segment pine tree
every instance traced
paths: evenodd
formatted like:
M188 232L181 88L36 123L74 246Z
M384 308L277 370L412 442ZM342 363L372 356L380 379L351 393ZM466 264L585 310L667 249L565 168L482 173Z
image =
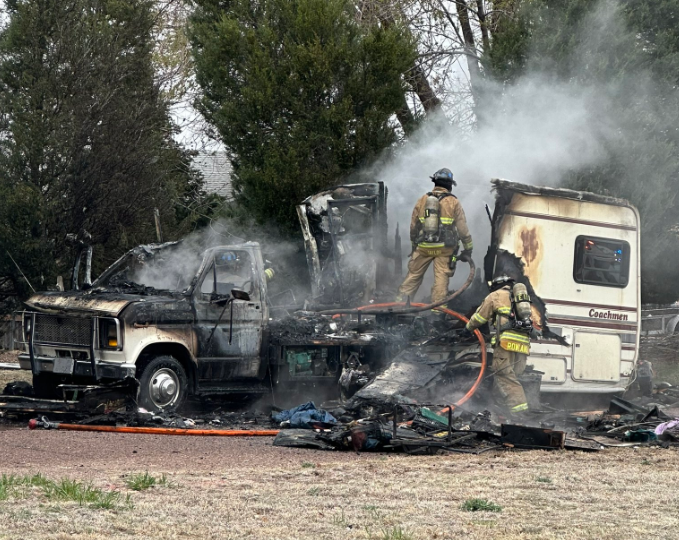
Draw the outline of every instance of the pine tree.
M228 149L233 165L233 183L238 203L260 223L273 221L289 232L298 231L295 206L310 194L341 182L368 164L395 141L395 130L390 118L404 103L403 73L411 67L415 54L414 46L407 32L396 24L387 27L360 24L352 18L351 4L344 0L237 0L226 2L199 0L190 27L197 77L205 95L198 105Z
M189 169L189 156L173 142L168 112L156 82L152 63L154 6L149 0L15 0L6 2L10 20L0 35L0 192L11 198L0 201L11 207L18 203L24 211L21 220L5 223L0 232L0 247L14 251L17 260L38 288L53 285L56 271L65 272L72 262L72 253L64 244L65 234L88 230L95 246L95 269L101 269L135 243L154 240L153 208L159 208L167 231L176 223L174 200L196 187L196 179ZM13 264L4 258L0 275L14 275L19 286L24 283Z

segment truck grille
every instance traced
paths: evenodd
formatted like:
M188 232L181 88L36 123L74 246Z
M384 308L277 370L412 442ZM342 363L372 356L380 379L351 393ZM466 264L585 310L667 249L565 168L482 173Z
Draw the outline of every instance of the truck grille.
M35 320L34 341L38 343L45 343L84 346L90 346L91 342L91 319L85 318L62 317L51 315L37 314Z

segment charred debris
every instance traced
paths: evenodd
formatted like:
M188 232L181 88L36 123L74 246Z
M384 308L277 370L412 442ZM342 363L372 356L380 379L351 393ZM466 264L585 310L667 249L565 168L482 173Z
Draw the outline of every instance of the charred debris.
M387 207L388 190L382 182L339 186L308 197L297 209L304 241L309 272L311 280L311 295L314 308L352 307L366 304L369 300L378 301L393 297L393 291L402 278L402 259L400 234L397 226L393 245L388 240Z
M466 342L457 336L462 320L423 308L370 308L390 299L402 277L401 239L397 227L394 242L389 242L386 211L388 191L382 183L344 185L309 197L297 208L304 240L312 294L303 304L280 310L268 305L272 315L258 330L263 337L261 374L267 378L255 394L282 405L285 385L301 381L313 386L326 382L336 395L319 410L311 402L285 411L274 407L273 417L252 413L254 406L239 412L216 412L212 401L201 409L184 409L181 414L147 412L116 392L130 390L127 396L134 395L133 383L89 388L88 399L103 398L98 392L110 392L104 406L88 405L87 398L76 405L75 387L61 386L62 399L46 404L30 398L30 388L7 388L0 408L5 415L42 414L73 415L78 422L138 426L159 425L184 428L254 425L281 428L274 445L329 449L399 451L410 453L481 452L511 448L569 449L596 450L606 446L648 444L676 445L679 435L679 393L670 388L656 395L658 403L615 399L605 413L565 413L540 403L540 372L528 368L521 378L533 413L531 418L509 419L489 400L492 371L485 371L485 346L483 341ZM194 251L195 264L186 266L185 245L179 242L137 247L125 255L90 285L86 278L81 290L65 294L37 296L33 307L59 313L69 309L91 310L97 302L108 302L108 312L121 311L126 302L142 300L134 324L180 323L189 326L195 315L186 295L202 272L200 250ZM487 293L485 283L498 271L514 276L526 286L533 300L533 316L545 339L568 345L561 336L550 331L545 304L536 294L521 256L500 247L502 220L515 193L549 195L553 190L495 180L496 204L491 220L492 236L482 272L470 273L469 287L449 306L470 315ZM91 254L81 238L74 241L79 250L74 276L84 255L86 268ZM174 262L181 271L168 276L163 263L155 273L153 261ZM558 196L581 200L597 196L557 189ZM534 249L526 237L524 251ZM206 334L214 335L214 327L207 325Z

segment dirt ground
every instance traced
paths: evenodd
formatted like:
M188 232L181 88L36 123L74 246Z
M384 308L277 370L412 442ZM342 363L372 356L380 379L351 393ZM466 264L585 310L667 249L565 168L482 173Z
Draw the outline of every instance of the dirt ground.
M0 431L1 473L23 476L39 472L52 480L69 479L90 482L97 487L130 495L128 502L111 509L94 508L74 502L55 502L35 490L25 490L0 501L0 539L100 540L104 538L191 539L384 539L389 540L462 538L471 539L560 539L676 538L679 524L675 511L679 502L679 452L672 449L611 449L598 453L526 451L489 454L418 457L399 455L342 453L272 447L270 438L227 439L50 431L32 431L14 428ZM131 491L124 483L129 474L147 472L158 479L165 473L166 483L143 491ZM502 507L500 512L471 512L460 509L463 502L474 498L485 499Z
M94 540L143 538L152 539L336 539L403 540L455 539L557 540L638 538L651 539L679 538L676 510L679 503L679 450L658 448L608 449L598 453L526 451L491 452L479 456L455 455L420 457L390 454L358 454L272 447L270 438L209 438L30 430L0 424L0 539ZM54 494L30 485L3 490L3 484L31 482L37 473L54 482L75 481L117 496L116 504L106 507L55 498ZM655 341L645 348L657 358L656 369L668 377L676 372L674 343ZM142 491L134 491L127 482L144 472L159 483ZM469 512L461 507L475 498L495 504L498 511ZM0 372L0 389L20 372ZM12 360L3 354L0 363Z

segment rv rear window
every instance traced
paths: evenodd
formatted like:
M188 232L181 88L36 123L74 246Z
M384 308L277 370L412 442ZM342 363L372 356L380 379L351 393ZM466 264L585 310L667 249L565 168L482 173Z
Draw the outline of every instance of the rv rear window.
M580 283L623 288L627 286L629 280L630 246L626 241L585 236L577 236L575 244L575 253L573 274L576 282Z

